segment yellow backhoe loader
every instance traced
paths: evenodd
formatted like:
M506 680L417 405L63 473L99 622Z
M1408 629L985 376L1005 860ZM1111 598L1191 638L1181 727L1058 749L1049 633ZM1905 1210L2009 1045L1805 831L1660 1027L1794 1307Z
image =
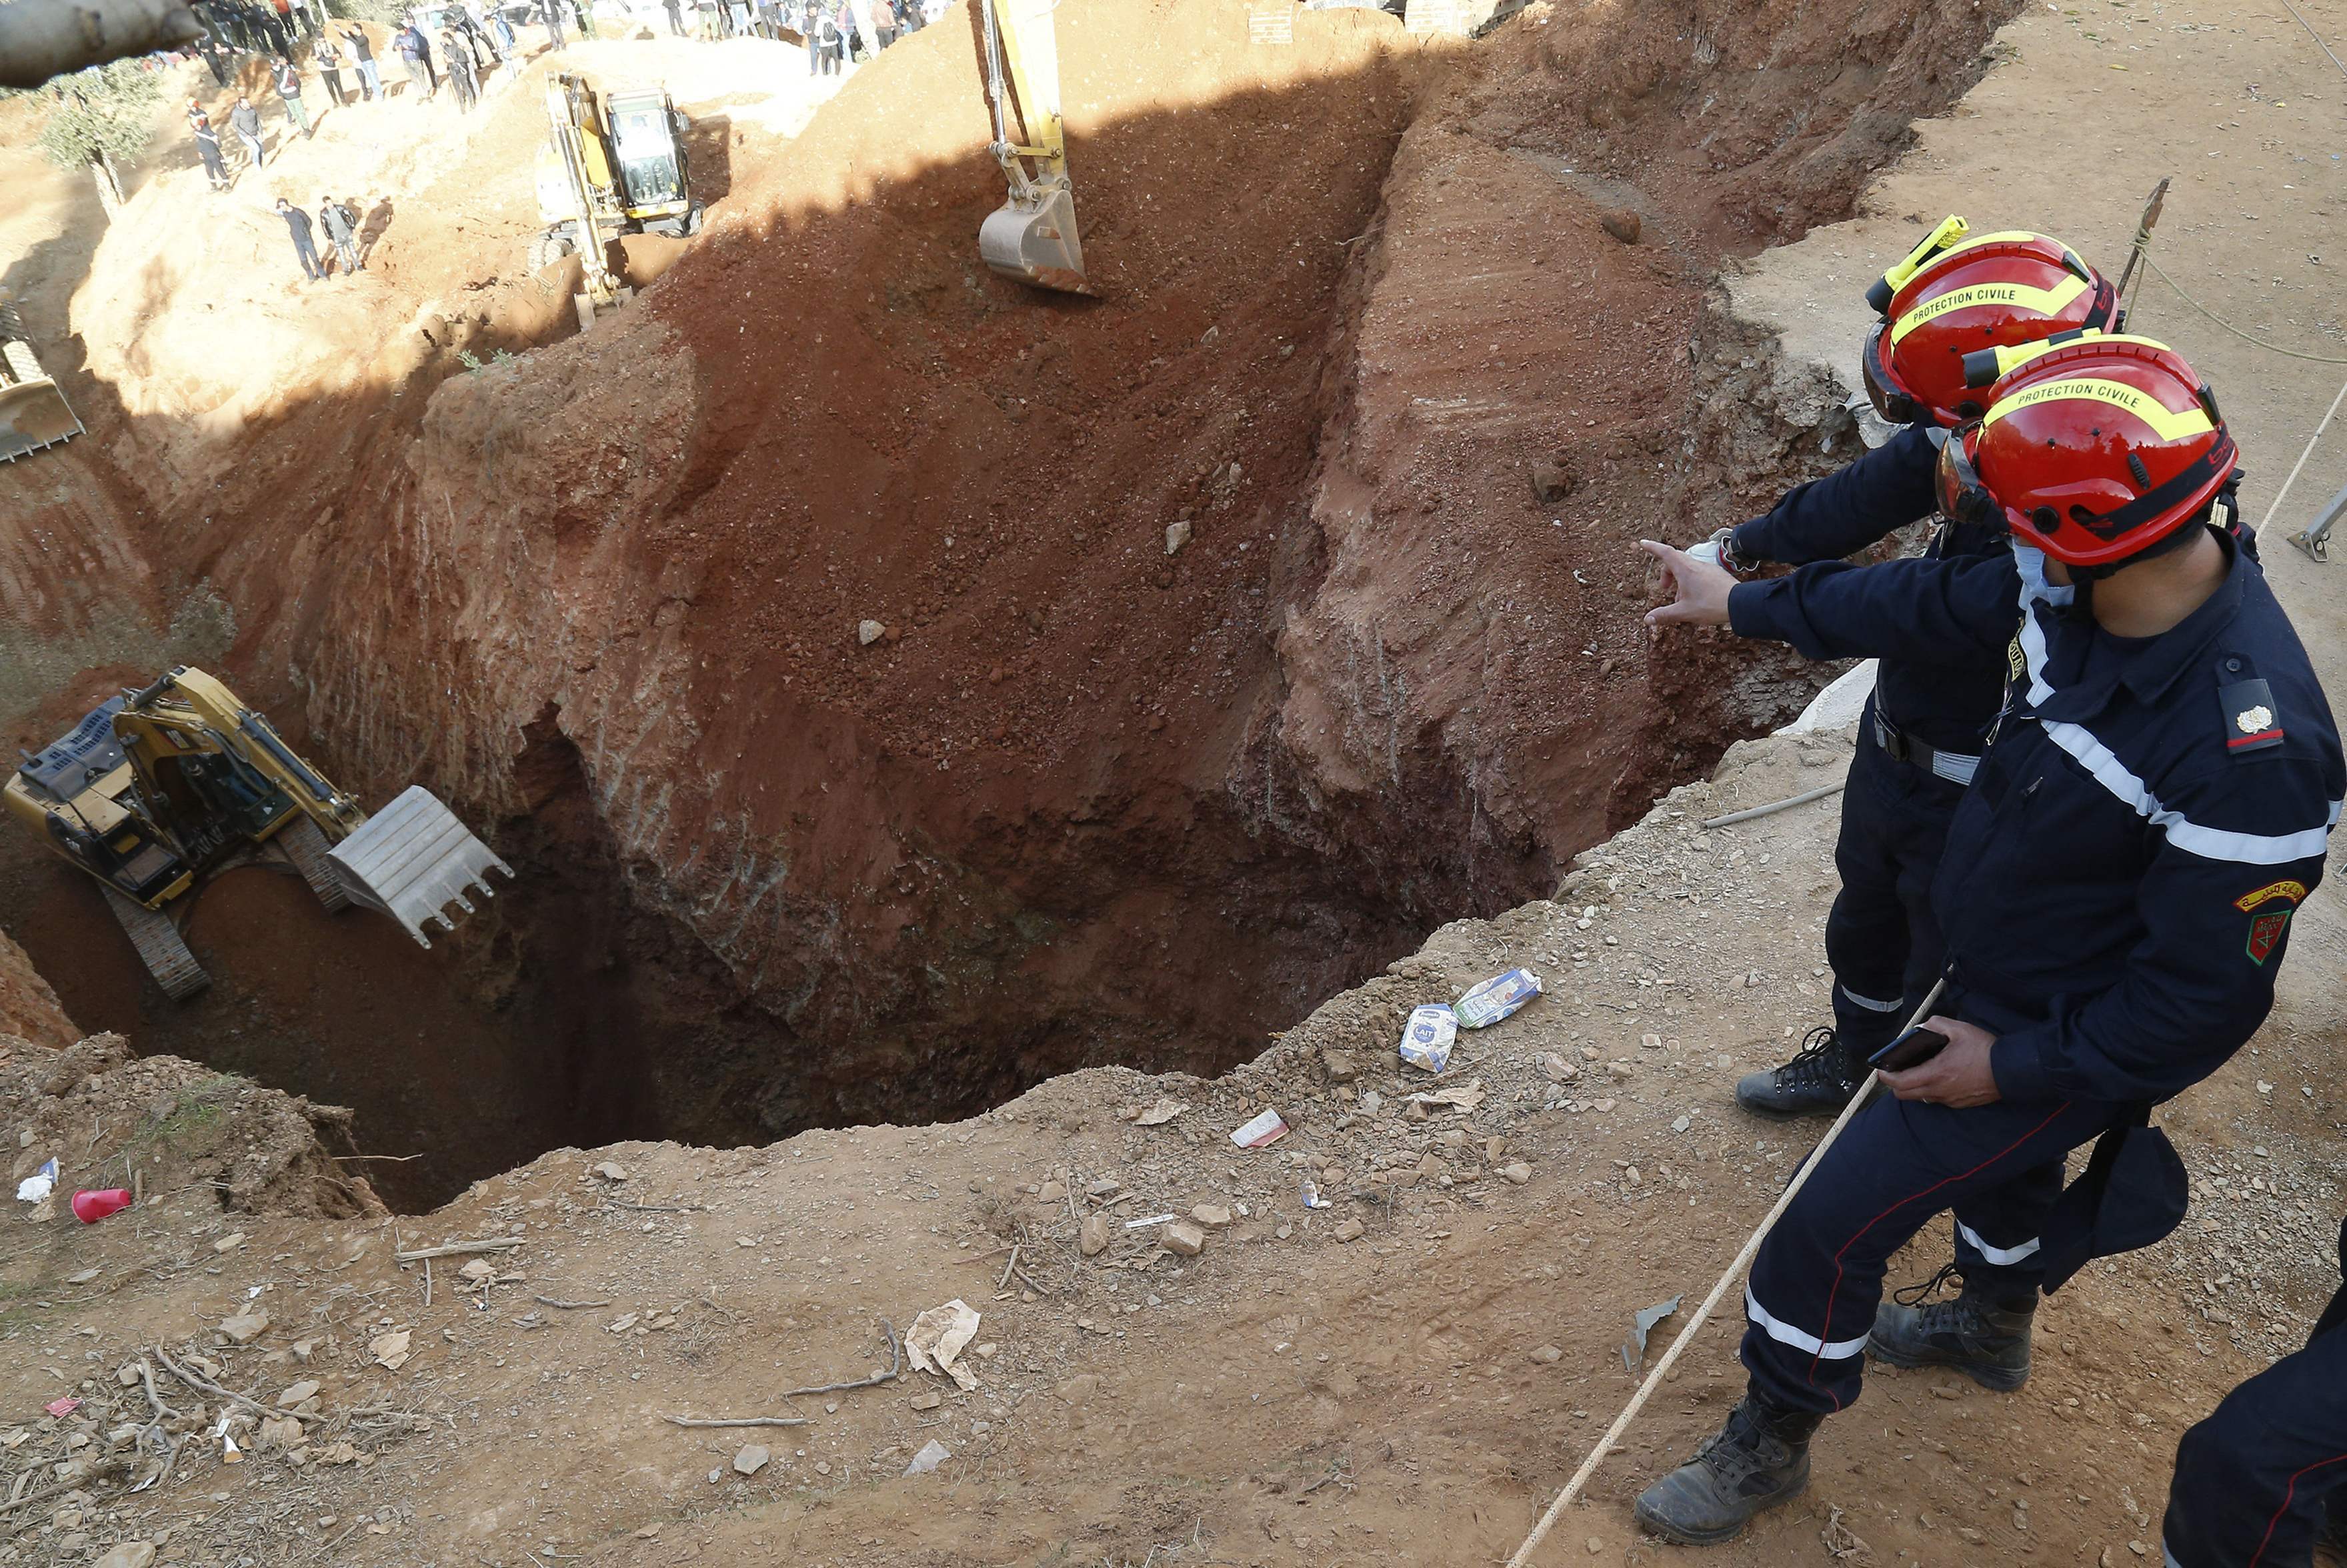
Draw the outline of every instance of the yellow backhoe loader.
M595 311L621 303L631 292L608 266L606 241L628 233L697 234L704 210L692 197L686 151L681 138L687 123L664 91L640 88L599 96L581 75L560 72L548 79L545 96L550 134L537 154L535 181L543 229L532 243L528 264L535 272L574 252L582 260L582 289L574 300L582 330L591 326Z
M143 689L109 698L40 753L28 753L0 792L6 811L97 881L150 973L174 999L192 995L210 982L181 935L179 921L205 881L236 866L273 861L297 873L330 911L358 902L389 915L427 948L426 921L453 930L447 906L472 912L469 891L490 897L486 872L514 873L426 790L412 785L374 817L294 753L262 716L210 674L181 665Z
M993 272L1034 286L1089 295L1065 152L1052 0L977 0L987 71L986 89L993 118L994 138L989 149L1001 166L1010 190L1007 203L984 219L979 234L980 256ZM1013 138L1014 118L1025 139Z
M0 298L0 461L10 461L85 433L83 426L51 378L43 370L13 305Z

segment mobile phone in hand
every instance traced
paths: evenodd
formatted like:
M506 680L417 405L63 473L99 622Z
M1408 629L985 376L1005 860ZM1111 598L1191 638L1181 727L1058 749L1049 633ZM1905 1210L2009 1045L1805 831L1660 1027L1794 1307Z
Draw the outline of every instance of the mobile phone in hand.
M1930 1061L1950 1043L1943 1033L1927 1027L1918 1026L1908 1030L1869 1059L1869 1066L1879 1071L1892 1072L1906 1071Z

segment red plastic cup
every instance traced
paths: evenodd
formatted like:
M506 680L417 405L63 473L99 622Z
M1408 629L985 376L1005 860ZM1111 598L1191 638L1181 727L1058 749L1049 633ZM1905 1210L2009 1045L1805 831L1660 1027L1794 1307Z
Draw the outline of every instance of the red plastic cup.
M92 1224L130 1206L133 1201L133 1194L127 1189L77 1190L71 1199L71 1207L77 1218L85 1225Z

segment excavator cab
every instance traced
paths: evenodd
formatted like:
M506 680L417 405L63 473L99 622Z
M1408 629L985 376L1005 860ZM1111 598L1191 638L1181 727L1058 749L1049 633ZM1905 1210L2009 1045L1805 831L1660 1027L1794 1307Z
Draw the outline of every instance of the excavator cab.
M488 897L487 870L513 873L428 792L412 786L373 818L295 753L267 721L213 677L182 665L142 690L107 699L40 753L28 753L0 790L0 805L97 882L157 981L176 999L210 983L179 932L179 916L206 880L241 864L276 863L300 876L329 910L361 902L392 916L424 947L429 920L449 928L448 905L471 912L470 891Z
M983 221L979 235L980 256L993 272L1033 286L1083 294L1092 293L1086 278L1064 146L1052 0L977 0L987 71L987 92L993 118L994 138L990 148L1010 187L1009 200ZM1014 117L1027 139L1012 138Z
M536 155L535 181L543 228L532 245L528 262L535 272L575 252L582 264L581 292L575 300L582 330L591 325L595 312L621 302L632 293L610 270L603 251L606 240L629 233L696 234L702 226L702 210L691 194L690 169L682 136L686 122L664 90L637 89L599 95L581 75L559 72L545 85L549 135Z

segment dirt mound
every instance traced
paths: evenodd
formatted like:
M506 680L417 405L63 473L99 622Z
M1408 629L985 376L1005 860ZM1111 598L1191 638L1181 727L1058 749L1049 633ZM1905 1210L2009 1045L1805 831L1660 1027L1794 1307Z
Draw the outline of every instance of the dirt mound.
M52 988L33 965L22 948L0 934L0 1035L15 1036L32 1044L61 1049L79 1040L80 1032L64 1012Z
M242 1214L327 1216L380 1214L384 1210L364 1178L340 1170L328 1146L347 1153L351 1112L264 1088L174 1057L134 1058L121 1036L99 1033L60 1050L0 1036L0 1122L13 1131L11 1182L29 1176L51 1158L58 1160L57 1197L46 1205L13 1211L12 1226L74 1224L64 1201L76 1188L134 1187L143 1196L198 1193L197 1209Z

